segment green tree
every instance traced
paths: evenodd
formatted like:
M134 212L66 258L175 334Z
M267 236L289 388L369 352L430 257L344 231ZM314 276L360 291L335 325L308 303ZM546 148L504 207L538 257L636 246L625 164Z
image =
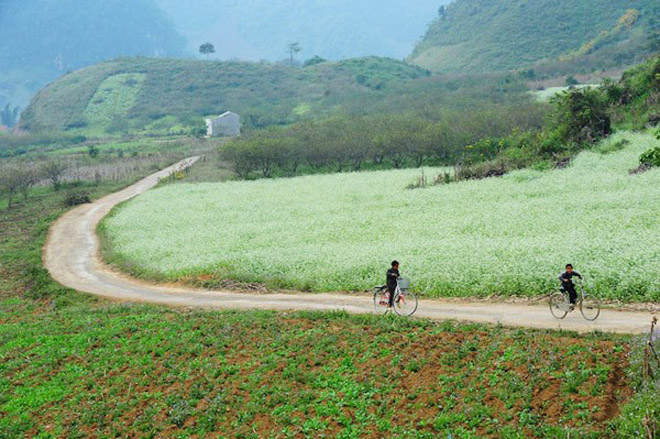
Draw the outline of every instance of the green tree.
M204 55L209 59L210 55L215 53L215 48L213 44L209 42L202 44L199 48L199 52Z

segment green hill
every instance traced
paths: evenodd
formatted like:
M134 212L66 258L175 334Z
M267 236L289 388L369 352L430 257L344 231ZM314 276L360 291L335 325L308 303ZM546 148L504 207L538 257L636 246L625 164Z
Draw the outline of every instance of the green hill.
M538 64L553 64L559 61L575 72L629 65L639 61L658 44L657 32L660 28L660 4L655 0L621 1L617 0L476 0L457 0L441 11L441 16L432 23L426 35L415 49L410 59L416 64L438 72L460 72L465 73L507 70L531 67ZM554 70L562 70L557 65Z
M220 114L229 109L242 115L244 124L253 127L287 123L309 115L318 115L339 110L347 105L363 106L371 101L376 102L392 87L428 76L428 71L387 58L366 58L314 65L302 69L262 63L220 62L134 58L105 62L64 76L39 92L22 116L21 129L36 132L65 130L95 135L133 133L175 133L202 125L204 116Z

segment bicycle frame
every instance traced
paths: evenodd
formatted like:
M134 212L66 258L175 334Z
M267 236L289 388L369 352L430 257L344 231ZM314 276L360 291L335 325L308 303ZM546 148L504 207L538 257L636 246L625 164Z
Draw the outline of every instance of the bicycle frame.
M584 302L586 296L583 283L583 279L581 278L577 278L579 279L578 286L579 284L580 294L578 298L579 302Z
M577 299L577 303L584 301L584 300L586 296L584 289L583 283L583 279L582 278L578 278L579 280L578 284L580 292ZM559 291L565 296L567 301L569 301L569 295L568 291L562 290Z
M374 305L377 313L382 315L388 313L392 308L397 314L401 315L410 316L416 312L418 306L418 302L415 294L411 292L408 292L408 288L402 288L402 284L404 287L409 286L409 281L405 280L405 282L398 282L392 295L386 285L374 287ZM384 307L390 303L392 303L394 307Z
M595 321L600 314L600 305L598 300L594 295L585 293L583 279L579 277L579 282L580 294L579 294L575 305L579 308L581 313L586 320ZM556 319L563 319L566 315L566 314L574 309L573 305L570 305L570 299L569 292L561 289L561 292L551 295L550 302L550 306L551 312ZM554 305L558 303L552 298L560 295L563 299L563 304L560 306ZM558 313L557 313L553 310L558 310Z

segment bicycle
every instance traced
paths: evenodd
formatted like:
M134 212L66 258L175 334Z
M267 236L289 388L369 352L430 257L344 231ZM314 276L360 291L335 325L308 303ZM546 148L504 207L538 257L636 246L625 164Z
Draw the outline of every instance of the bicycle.
M397 315L406 317L410 317L417 311L418 305L418 300L415 294L409 291L410 285L410 280L403 278L397 279L397 286L394 295L393 306L392 308ZM379 315L385 315L390 311L389 304L390 294L386 286L375 286L373 298L375 312Z
M584 288L582 279L580 277L579 282L580 294L578 298L579 303L576 306L578 306L583 317L589 321L594 321L600 316L600 303L597 297L591 294L586 294ZM569 293L566 291L562 291L553 294L550 298L550 310L553 316L554 317L559 320L564 319L569 312L573 311L575 306L570 303Z

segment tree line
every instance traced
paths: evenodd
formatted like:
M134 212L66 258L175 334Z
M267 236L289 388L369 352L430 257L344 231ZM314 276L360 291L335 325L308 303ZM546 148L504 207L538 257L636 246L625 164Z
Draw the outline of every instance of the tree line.
M357 116L340 116L319 121L306 121L289 126L260 130L221 146L221 157L230 164L240 178L266 178L324 172L358 171L365 168L380 169L434 165L455 166L454 172L439 177L440 183L502 175L512 170L535 165L560 165L582 150L609 136L617 123L625 123L639 129L648 124L658 124L657 104L660 100L660 56L626 73L620 82L606 81L601 87L568 90L556 96L547 105L519 100L461 110L424 111Z
M449 165L486 152L467 147L483 139L508 136L515 129L524 131L537 130L542 126L546 113L545 106L533 103L512 106L493 106L469 112L449 111L433 119L414 113L368 115L364 116L339 116L319 121L305 121L285 127L272 127L254 132L221 147L220 153L222 158L229 163L240 178L286 176L323 172L359 171L365 168L391 168L418 167L424 164Z

